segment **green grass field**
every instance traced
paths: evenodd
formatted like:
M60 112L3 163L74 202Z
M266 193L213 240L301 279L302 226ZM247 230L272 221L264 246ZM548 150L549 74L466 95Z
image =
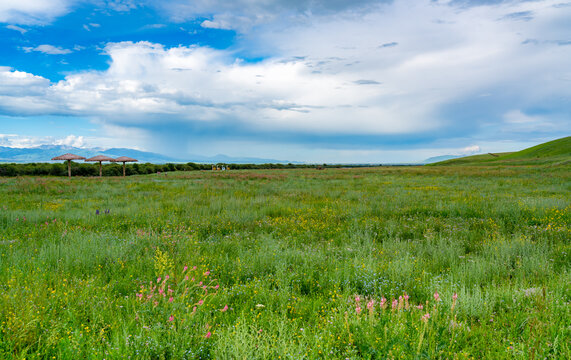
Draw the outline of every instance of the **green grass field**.
M453 159L431 164L436 166L465 165L476 166L481 165L485 166L502 165L517 166L528 165L542 165L559 166L571 164L571 136L562 138L537 145L517 152L495 153L482 154Z
M462 359L571 359L571 166L555 166L466 166L396 167L314 170L310 169L183 172L123 178L79 178L29 177L0 179L0 359Z

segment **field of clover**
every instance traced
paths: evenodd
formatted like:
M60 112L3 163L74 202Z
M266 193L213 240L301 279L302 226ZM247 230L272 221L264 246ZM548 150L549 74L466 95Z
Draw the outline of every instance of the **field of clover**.
M393 167L314 170L310 169L199 171L120 177L94 178L24 177L0 179L0 359L492 359L571 359L571 168L567 165L550 167Z

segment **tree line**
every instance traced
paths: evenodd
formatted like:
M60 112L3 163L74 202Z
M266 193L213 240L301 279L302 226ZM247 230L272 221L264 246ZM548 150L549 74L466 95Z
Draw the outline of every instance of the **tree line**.
M8 177L21 176L67 176L67 164L63 163L0 163L0 176ZM163 164L141 163L126 164L126 175L138 175L151 174L161 172L186 171L205 170L212 170L212 164L199 164L190 162L188 163L171 163ZM320 165L310 164L274 164L270 163L266 164L224 164L221 163L217 164L219 168L224 165L231 170L260 169L281 169L304 168L322 168L347 167L348 165L331 165L325 164ZM72 176L99 176L99 171L98 164L76 163L72 163ZM122 176L122 164L112 163L103 165L103 176ZM370 166L372 165L349 165L350 167L355 167Z

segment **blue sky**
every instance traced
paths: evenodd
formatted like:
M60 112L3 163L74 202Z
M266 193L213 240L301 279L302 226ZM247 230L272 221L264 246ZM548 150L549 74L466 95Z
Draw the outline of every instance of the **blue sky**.
M411 162L443 154L466 154L517 150L571 134L571 1L524 1L414 0L410 1L238 0L232 2L217 0L4 0L0 5L0 146L28 147L46 144L62 144L83 147L128 147L186 158L193 154L243 156L314 162Z

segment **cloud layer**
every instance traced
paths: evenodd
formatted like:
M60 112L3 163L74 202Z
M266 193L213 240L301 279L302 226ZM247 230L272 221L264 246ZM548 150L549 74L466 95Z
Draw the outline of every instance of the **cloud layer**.
M55 83L18 69L0 68L0 113L11 115L61 115L90 117L95 122L110 129L133 129L143 133L154 133L158 143L179 147L211 137L272 143L276 142L298 144L318 143L325 147L351 147L370 149L404 139L406 143L437 143L471 152L481 150L474 142L509 136L518 141L531 136L551 136L558 131L570 132L571 71L568 64L571 54L568 35L571 7L562 7L558 1L513 2L479 2L419 1L410 2L346 1L249 1L178 1L150 3L178 21L203 17L202 28L238 30L241 34L235 46L222 50L196 45L167 48L160 44L145 41L108 43L102 52L111 59L106 71L78 71ZM50 11L31 0L27 12L0 5L0 19L15 19L13 23L25 23L56 16L65 10L68 3L61 0ZM43 44L26 50L62 55L72 52L60 46ZM135 5L130 2L113 2L117 10L127 11ZM271 14L290 14L281 20ZM247 61L251 57L262 57L256 61Z

